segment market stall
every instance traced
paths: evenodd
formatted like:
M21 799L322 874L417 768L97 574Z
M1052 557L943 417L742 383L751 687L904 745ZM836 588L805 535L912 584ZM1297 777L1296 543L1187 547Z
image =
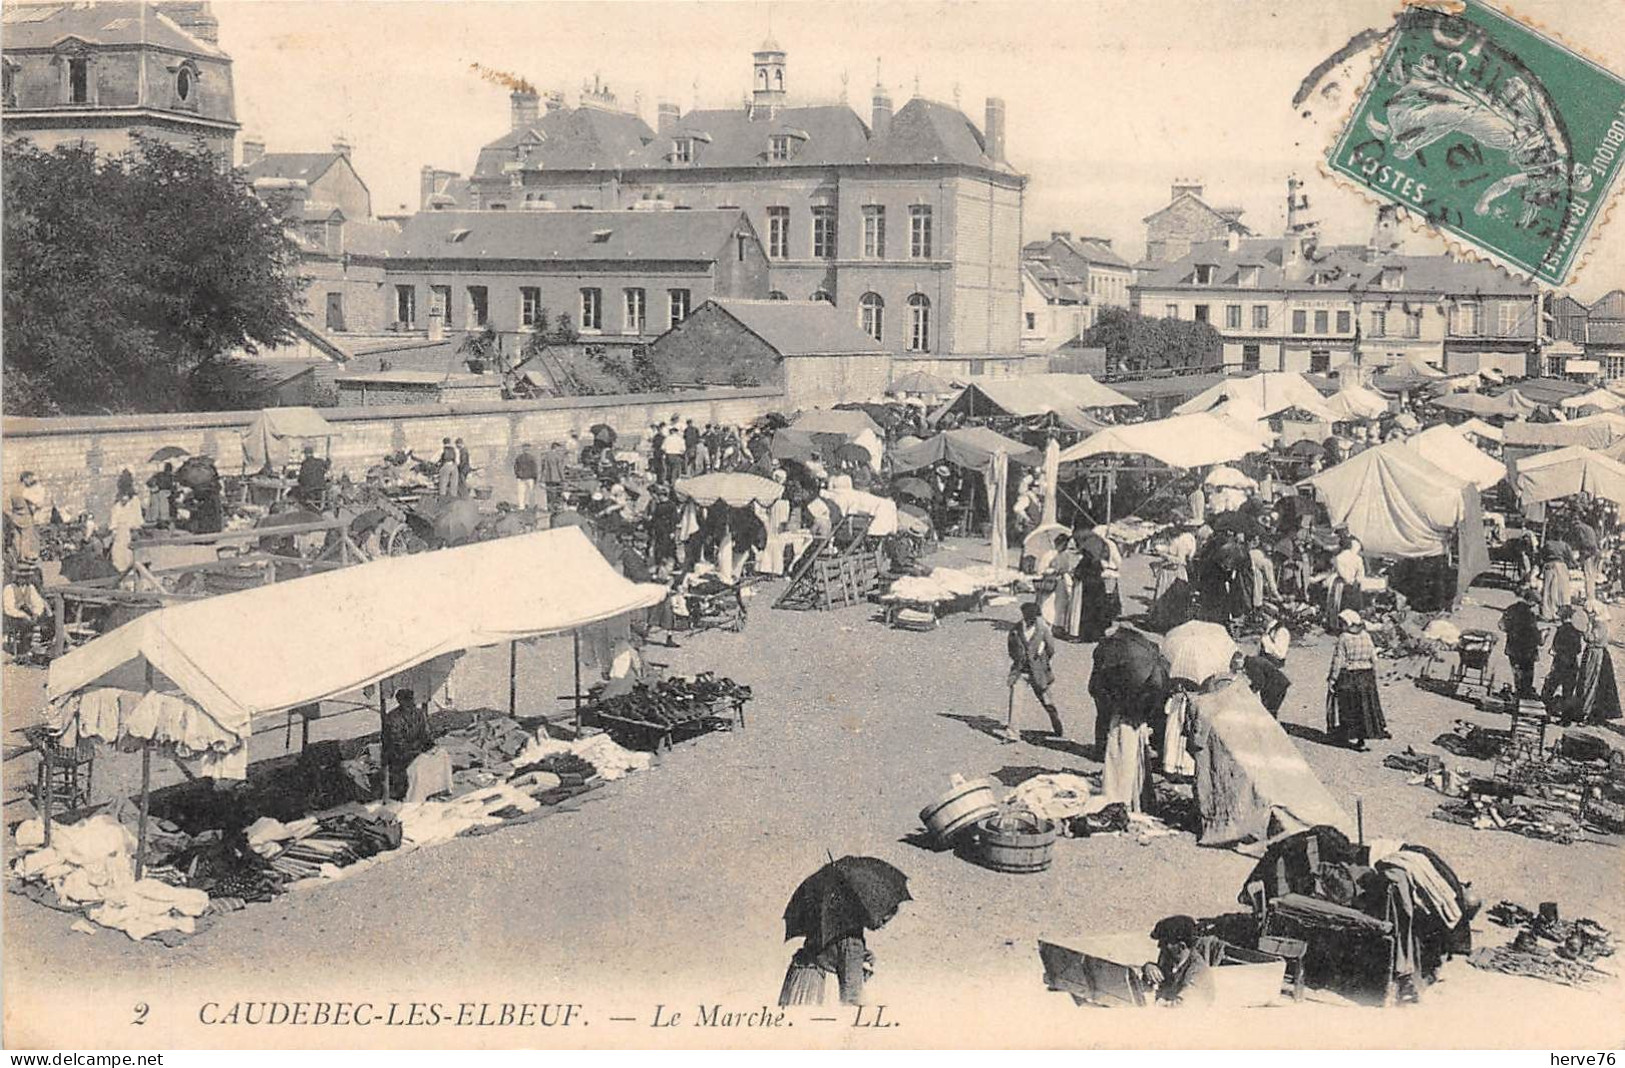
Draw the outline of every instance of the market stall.
M1011 424L1051 419L1068 431L1087 433L1099 430L1103 424L1089 413L1093 409L1134 408L1139 403L1100 383L1088 374L1035 374L1009 378L975 379L933 416L934 422L952 414L968 420L984 420Z
M1491 567L1484 536L1481 502L1477 486L1445 471L1399 441L1362 451L1343 463L1307 479L1304 484L1313 487L1326 506L1333 526L1347 528L1370 554L1406 559L1450 558L1456 567L1455 590L1459 598L1476 576Z
M631 584L614 571L578 529L561 529L487 542L442 552L388 559L150 612L54 661L47 676L48 722L61 745L92 737L142 748L146 797L151 754L156 747L198 762L200 774L241 779L246 776L249 740L255 720L376 685L427 661L458 650L560 634L660 603L669 593L664 586ZM244 624L253 625L254 655L243 654ZM383 759L385 794L389 794L387 743ZM380 715L387 687L379 685Z
M1142 423L1108 428L1062 451L1057 459L1062 464L1098 457L1142 456L1168 467L1184 470L1234 462L1267 448L1259 436L1221 416L1206 411ZM1111 496L1116 472L1123 469L1119 461L1113 461L1106 472L1107 512L1104 522L1112 522Z
M1625 464L1602 453L1578 445L1523 457L1514 464L1515 481L1519 496L1525 503L1538 503L1582 492L1625 505Z
M320 441L323 457L331 461L331 441L340 432L313 408L296 406L263 409L242 433L243 473L248 480L248 489L256 503L267 504L284 498L294 485L295 479L286 475L286 469L298 460L297 443Z
M1300 375L1292 372L1265 372L1254 375L1223 380L1174 408L1175 415L1186 415L1211 411L1227 402L1240 401L1258 412L1257 419L1268 418L1293 409L1298 409L1314 418L1330 423L1338 421L1338 414L1312 385Z
M1423 458L1463 481L1471 482L1483 491L1503 480L1507 474L1504 464L1479 450L1455 428L1438 424L1405 439L1404 444Z

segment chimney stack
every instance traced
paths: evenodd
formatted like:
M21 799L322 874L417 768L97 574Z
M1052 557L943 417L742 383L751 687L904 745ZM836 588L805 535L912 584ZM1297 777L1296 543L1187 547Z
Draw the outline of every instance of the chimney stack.
M264 140L258 135L244 138L242 142L242 167L249 167L256 163L264 156L266 146Z
M1184 179L1176 179L1171 188L1170 200L1176 200L1184 194L1188 194L1199 199L1203 194L1204 186L1200 180Z
M548 113L552 113L561 110L564 106L564 95L562 91L550 91L545 94L545 108Z
M539 117L539 97L535 90L526 86L515 90L510 94L511 110L511 128L517 130L535 123Z
M351 159L352 147L351 143L346 138L341 135L332 142L332 150L347 159Z
M674 103L664 101L657 104L657 132L662 135L668 135L676 129L680 121L680 106Z
M986 155L996 163L1005 163L1005 104L1002 98L990 97L986 99L984 136L986 147Z
M871 132L873 137L877 139L885 137L888 132L893 113L893 103L886 88L877 81L873 91Z
M437 182L437 173L436 168L425 164L420 171L420 197L419 210L428 210L430 198L435 194Z
M1061 241L1070 243L1072 236L1072 232L1068 230L1055 230L1051 232L1052 241Z

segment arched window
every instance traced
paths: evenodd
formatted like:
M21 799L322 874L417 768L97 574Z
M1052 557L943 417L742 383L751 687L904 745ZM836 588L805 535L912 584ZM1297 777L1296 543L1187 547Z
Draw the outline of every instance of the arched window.
M811 294L810 301L819 302L834 304L833 299L829 292L823 289L818 289Z
M879 343L883 340L884 301L878 294L871 292L864 294L860 301L860 324L865 333Z
M930 325L931 305L928 297L919 292L910 296L908 302L910 309L910 326L909 351L924 352L930 350Z
M784 301L788 300L787 296L782 291L774 290L769 293L768 298L769 300L778 301Z
M781 69L775 71L775 88L782 91L784 87L784 71Z
M766 67L758 69L759 80L763 89L767 89L769 85L769 77Z

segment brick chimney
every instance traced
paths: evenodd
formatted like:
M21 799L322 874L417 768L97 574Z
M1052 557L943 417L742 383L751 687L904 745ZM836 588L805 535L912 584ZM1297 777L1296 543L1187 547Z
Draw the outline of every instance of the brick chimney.
M348 139L341 135L332 142L332 151L346 158L347 160L352 158L352 146Z
M1002 98L990 97L986 99L984 134L986 155L996 163L1005 163L1005 104Z
M250 167L264 157L266 146L264 140L257 135L244 138L242 142L242 167Z
M430 197L436 192L437 174L436 168L425 164L420 170L420 197L419 210L428 210Z
M877 82L873 90L871 131L873 137L877 139L885 137L888 132L893 113L893 104L888 92L884 86Z
M1197 198L1202 198L1204 186L1200 180L1184 179L1176 179L1171 188L1170 200L1175 200L1187 193Z
M550 91L545 94L545 107L548 114L562 110L564 106L564 94L560 91Z
M664 101L657 104L657 132L662 135L668 135L676 129L680 121L681 112L678 104Z
M527 87L515 90L510 94L511 110L511 128L515 130L531 125L539 119L539 96L534 90Z
M1051 241L1062 241L1070 243L1072 236L1072 232L1068 230L1055 230L1051 232Z

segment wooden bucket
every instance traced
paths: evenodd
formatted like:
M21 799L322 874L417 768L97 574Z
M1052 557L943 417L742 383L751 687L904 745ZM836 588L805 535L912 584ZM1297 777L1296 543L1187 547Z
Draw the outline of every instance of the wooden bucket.
M998 804L993 782L986 778L967 781L957 775L951 777L952 788L920 811L921 822L937 841L946 844L958 835L980 821L998 813Z
M1052 849L1058 833L1054 822L1026 813L986 817L977 824L984 863L994 870L1010 873L1034 873L1047 870L1052 862Z

